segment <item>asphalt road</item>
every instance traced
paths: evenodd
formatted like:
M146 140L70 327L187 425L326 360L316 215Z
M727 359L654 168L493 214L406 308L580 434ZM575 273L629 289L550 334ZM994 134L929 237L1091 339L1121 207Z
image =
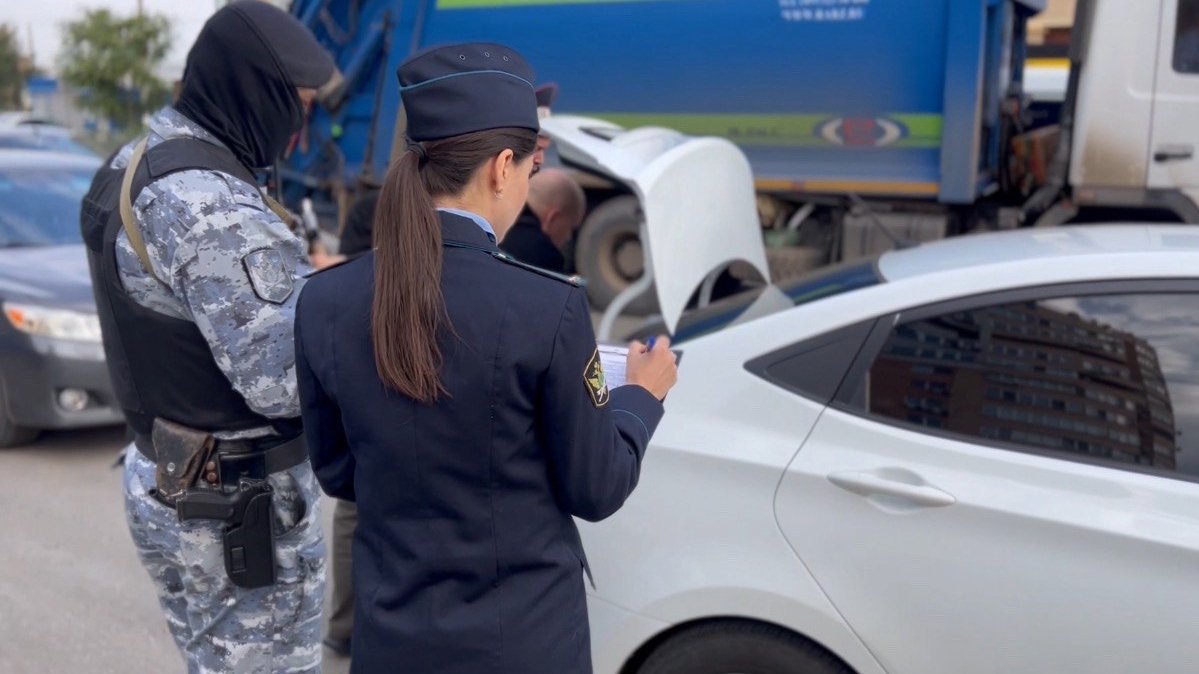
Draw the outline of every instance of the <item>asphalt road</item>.
M110 467L124 445L124 428L105 429L47 434L30 446L0 450L0 674L87 673L184 672L183 662L168 633L149 580L136 557L124 517L120 470ZM323 673L346 674L348 661L326 650ZM331 531L332 502L326 499L321 508L326 535ZM622 317L617 324L618 335L633 329L638 321Z
M149 580L136 557L124 519L120 471L109 468L123 445L123 428L50 434L31 446L0 451L0 603L0 672L7 674L79 673L184 672L183 662L168 633ZM340 674L348 671L348 661L326 651L324 673ZM327 533L330 529L332 503L325 502L322 513Z

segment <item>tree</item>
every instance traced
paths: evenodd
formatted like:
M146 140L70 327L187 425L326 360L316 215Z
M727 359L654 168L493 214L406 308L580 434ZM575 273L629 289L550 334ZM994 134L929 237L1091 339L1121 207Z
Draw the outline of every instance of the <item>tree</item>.
M62 46L59 59L60 75L64 81L80 91L79 103L81 107L111 120L121 127L135 125L142 115L162 105L167 100L168 86L156 73L170 47L170 20L164 15L135 15L122 18L105 9L88 9L82 18L63 25Z
M10 24L0 24L0 109L16 109L21 107L22 101L22 92L24 88L26 79L30 73L30 62L19 53L17 32Z

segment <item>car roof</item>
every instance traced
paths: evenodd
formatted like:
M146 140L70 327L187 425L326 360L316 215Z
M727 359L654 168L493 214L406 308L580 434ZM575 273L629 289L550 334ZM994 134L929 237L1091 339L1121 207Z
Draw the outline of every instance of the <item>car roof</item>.
M1166 252L1199 252L1199 226L1114 224L1024 229L986 234L982 236L966 235L883 253L877 263L878 272L886 281L899 281L942 272L1033 260L1067 263L1081 261L1101 255Z
M37 123L19 123L10 125L0 124L0 135L4 135L13 136L18 135L35 136L40 135L63 136L70 136L70 129L57 125Z
M99 159L77 154L48 150L0 149L0 170L39 168L71 168L96 170L103 162Z
M47 125L62 126L58 122L48 117L39 116L30 111L25 111L17 110L15 111L0 111L0 126L35 125Z

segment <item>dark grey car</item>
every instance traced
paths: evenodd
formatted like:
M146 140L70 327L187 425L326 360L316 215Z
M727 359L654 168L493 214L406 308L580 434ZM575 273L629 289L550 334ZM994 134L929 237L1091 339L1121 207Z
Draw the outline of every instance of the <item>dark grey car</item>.
M0 150L0 306L4 315L0 322L0 448L33 441L41 430L83 427L121 423L105 364L86 256L79 228L80 201L100 163L96 158L45 151Z

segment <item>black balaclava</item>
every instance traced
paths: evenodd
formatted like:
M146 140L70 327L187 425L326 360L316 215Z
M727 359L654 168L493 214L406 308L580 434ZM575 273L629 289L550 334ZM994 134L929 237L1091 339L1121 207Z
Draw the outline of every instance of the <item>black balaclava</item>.
M173 107L185 116L203 127L225 144L247 168L256 169L271 165L284 151L291 136L302 128L304 113L296 87L318 88L328 82L335 70L332 58L308 29L293 16L261 0L239 0L217 11L205 24L188 55L179 97Z

